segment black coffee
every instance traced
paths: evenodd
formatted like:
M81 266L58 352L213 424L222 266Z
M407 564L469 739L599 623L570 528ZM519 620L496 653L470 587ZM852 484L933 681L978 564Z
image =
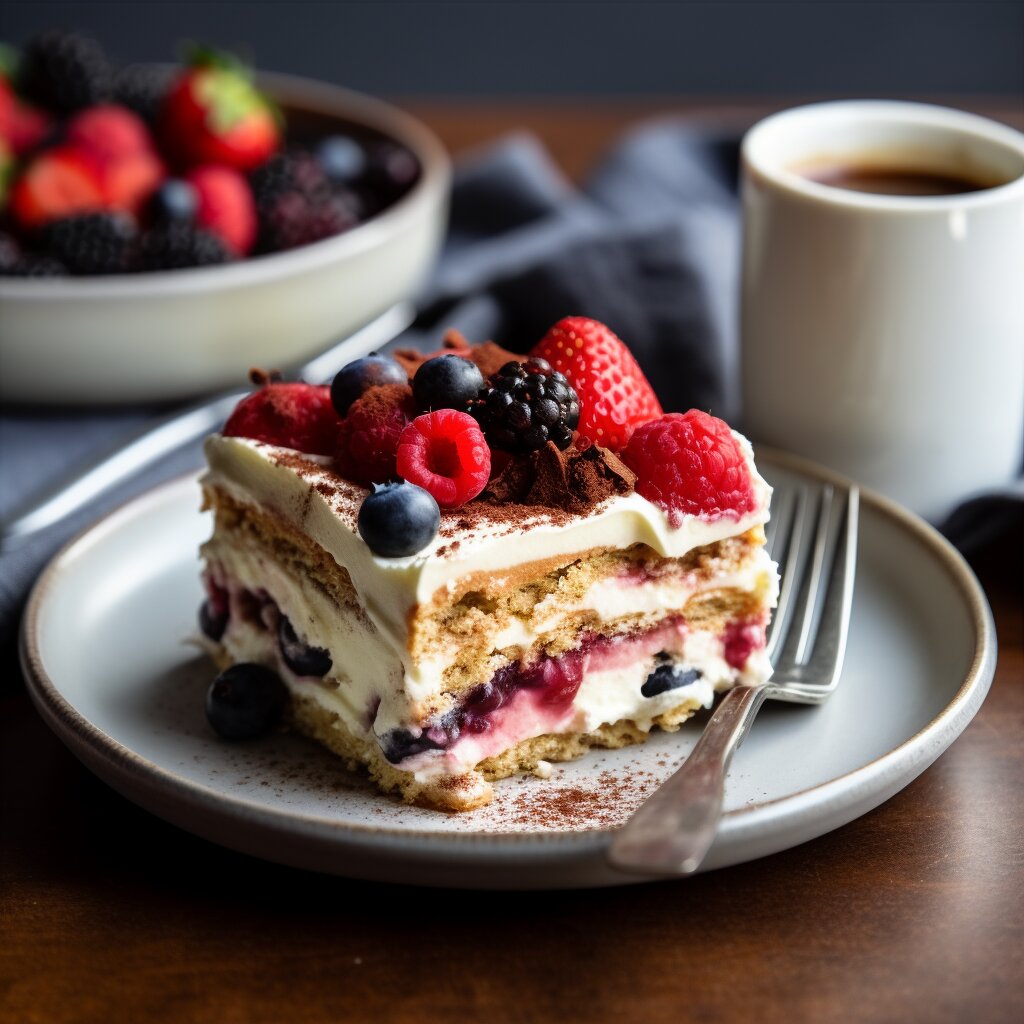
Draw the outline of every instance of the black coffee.
M992 187L993 183L979 181L958 175L909 168L845 164L836 164L799 170L802 176L812 181L838 188L867 193L913 196L953 195L973 192Z

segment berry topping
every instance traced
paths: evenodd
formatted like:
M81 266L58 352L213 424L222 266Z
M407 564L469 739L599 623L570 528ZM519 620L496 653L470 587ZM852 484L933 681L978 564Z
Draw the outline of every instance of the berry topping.
M48 253L63 263L71 274L87 275L121 273L129 270L129 261L136 234L134 221L125 213L90 213L64 218L53 222L45 228L42 236Z
M425 411L447 408L454 409L465 409L471 400L475 399L483 385L483 377L478 367L467 359L457 355L445 354L428 360L422 364L416 372L412 384L414 396L418 410Z
M19 77L20 92L31 101L58 114L66 114L109 100L113 90L113 71L101 47L95 40L73 33L50 31L41 34L31 41L24 52Z
M389 481L397 478L396 457L400 436L415 414L411 391L406 383L371 387L351 405L337 432L335 455L338 468L342 475L365 486Z
M272 108L252 83L249 69L229 56L199 49L194 55L191 64L171 86L163 105L160 116L161 136L168 151L184 166L219 164L247 172L265 162L278 148L280 137L277 121Z
M737 439L724 421L698 410L691 410L684 414L672 413L638 427L622 455L624 461L637 474L636 491L667 513L671 525L678 528L684 515L695 515L710 521L725 516L736 518L753 510L755 501L749 469Z
M166 270L222 264L230 261L231 256L221 241L209 232L187 222L173 222L155 227L144 235L140 246L138 266L140 270L149 271Z
M384 557L403 557L412 555L423 549L435 537L440 525L440 511L434 498L424 489L408 482L375 485L373 492L364 500L358 515L358 531L373 553Z
M580 406L579 433L602 446L618 452L625 446L636 427L662 415L662 409L653 390L633 356L619 338L601 322L581 317L567 317L555 324L532 350L531 355L543 358L566 377L578 393Z
M408 384L408 378L405 370L394 360L384 356L374 354L350 362L337 373L331 385L331 397L339 416L346 416L353 402L370 388L390 384Z
M116 74L114 84L114 98L117 103L129 109L141 117L148 126L155 127L170 81L171 75L167 69L153 65L139 64L131 64L120 69Z
M428 491L442 508L455 508L477 496L487 483L490 473L490 452L483 434L475 420L465 413L449 409L443 409L419 416L403 431L399 440L397 456L397 471L400 476Z
M251 663L234 664L215 678L207 694L206 715L210 724L221 737L232 740L253 738L269 732L280 720L287 701L287 689L277 675L266 667Z
M318 145L315 151L315 158L329 180L333 183L349 184L361 177L367 167L367 154L363 147L356 140L346 136L334 135L323 139Z
M164 224L177 221L184 222L193 222L198 214L199 196L194 186L186 180L171 178L165 180L159 188L154 192L149 201L148 215L153 224Z
M68 143L80 147L105 163L151 151L153 147L147 127L140 117L126 108L113 104L106 104L85 109L75 115L68 124L66 135Z
M297 635L289 619L281 614L278 627L279 644L282 658L290 670L299 676L322 678L332 668L332 659L325 649L306 644Z
M224 435L244 437L310 454L332 455L339 422L330 401L329 388L298 382L283 382L271 381L242 400L232 413L223 429Z
M257 234L257 218L254 200L247 179L231 167L215 166L202 166L191 171L185 178L195 191L198 201L196 217L198 225L215 235L236 256L245 256L252 248Z
M52 127L51 120L47 114L27 103L17 96L6 78L0 72L0 139L11 151L14 155L23 156L42 142Z
M471 409L492 447L515 453L525 453L542 448L549 440L563 451L569 446L580 417L580 402L576 392L563 375L555 370L543 359L532 358L523 363L510 361L491 377L487 386L480 392Z
M689 685L701 678L703 673L696 669L686 669L670 664L664 664L655 669L647 678L641 688L641 694L648 699L668 691Z
M28 229L36 229L53 220L79 213L100 210L106 205L100 166L86 154L71 147L63 146L43 152L34 159L16 181L12 190L10 204L13 215L21 226Z

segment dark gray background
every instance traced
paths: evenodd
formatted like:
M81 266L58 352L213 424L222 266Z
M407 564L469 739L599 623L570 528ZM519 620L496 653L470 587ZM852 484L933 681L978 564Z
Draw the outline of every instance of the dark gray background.
M98 37L118 60L167 60L180 40L197 39L225 46L244 45L262 68L301 73L370 91L402 95L646 95L782 93L786 94L885 95L969 93L1024 95L1024 2L963 2L757 3L566 3L503 2L449 3L373 3L77 2L1 0L0 37L17 44L44 26L81 27Z

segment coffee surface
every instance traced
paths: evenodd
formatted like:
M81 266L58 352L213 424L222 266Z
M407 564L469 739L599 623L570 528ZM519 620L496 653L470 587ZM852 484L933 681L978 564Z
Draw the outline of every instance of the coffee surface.
M838 188L866 193L917 196L953 195L973 192L992 187L992 183L985 183L958 175L911 168L846 164L834 164L800 170L802 176L812 181Z

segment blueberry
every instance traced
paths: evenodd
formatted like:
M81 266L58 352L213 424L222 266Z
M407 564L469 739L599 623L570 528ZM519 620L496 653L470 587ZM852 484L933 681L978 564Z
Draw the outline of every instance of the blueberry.
M330 181L334 183L345 184L351 183L364 174L367 163L367 155L362 145L350 137L335 135L322 139L315 151L315 158Z
M198 207L198 195L193 185L180 179L168 179L155 191L149 202L150 219L155 223L164 224L176 222L191 222L195 218Z
M662 693L688 685L700 679L703 674L697 669L684 669L671 665L666 664L660 666L648 676L641 688L642 695L647 698L652 698Z
M332 659L325 649L303 643L297 635L288 618L282 614L279 623L279 644L282 657L289 668L298 676L323 677L332 668Z
M371 355L356 360L343 367L334 378L331 387L331 396L332 402L339 416L345 416L353 402L371 387L389 384L405 384L409 381L406 372L397 361L388 357L377 355Z
M401 557L414 554L430 543L440 527L440 514L437 502L429 492L413 484L404 482L375 486L374 492L365 499L358 514L358 531L374 554L386 557Z
M413 392L417 407L420 411L435 410L444 408L465 409L470 401L476 398L483 385L483 377L478 367L467 359L453 354L446 354L428 360L421 365L413 378Z
M200 627L204 635L215 642L220 641L227 627L229 616L226 606L219 613L214 611L211 602L208 598L200 606L198 618Z
M207 719L218 734L227 739L248 739L267 733L280 721L287 699L286 687L275 673L261 665L250 663L240 663L231 666L214 680L207 694L206 709Z

